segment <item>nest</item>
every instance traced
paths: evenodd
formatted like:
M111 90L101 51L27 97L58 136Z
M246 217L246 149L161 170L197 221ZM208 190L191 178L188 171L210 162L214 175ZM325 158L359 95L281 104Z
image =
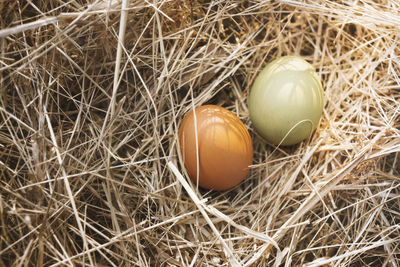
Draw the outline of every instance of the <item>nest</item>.
M400 266L400 78L400 7L397 1L208 1L46 0L42 1L0 0L0 96L0 266ZM278 147L267 143L255 132L249 119L246 99L255 77L269 61L284 55L299 55L315 67L325 89L325 107L318 130L307 140L292 147ZM230 190L221 192L207 191L190 184L178 153L177 132L183 116L194 107L204 104L215 104L233 111L248 127L254 143L254 161L248 176L241 184Z

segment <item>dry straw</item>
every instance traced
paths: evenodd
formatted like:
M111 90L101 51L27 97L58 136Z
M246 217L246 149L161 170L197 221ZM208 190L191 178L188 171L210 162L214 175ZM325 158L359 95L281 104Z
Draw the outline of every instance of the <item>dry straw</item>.
M398 1L187 1L81 0L61 1L2 0L0 4L0 232L0 266L400 266L400 5ZM246 99L256 75L270 60L283 55L300 55L315 67L322 80L325 91L325 107L320 126L310 139L291 147L278 147L265 143L254 130L249 120ZM254 163L246 180L234 189L224 192L211 192L196 188L188 179L178 154L177 133L181 118L193 107L207 103L217 104L234 112L248 127L254 141Z

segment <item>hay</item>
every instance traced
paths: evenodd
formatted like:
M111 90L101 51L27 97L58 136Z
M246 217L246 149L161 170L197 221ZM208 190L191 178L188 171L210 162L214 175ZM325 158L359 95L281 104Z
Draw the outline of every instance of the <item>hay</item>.
M396 1L264 1L145 1L123 0L67 1L50 0L38 1L0 1L0 99L0 266L367 266L399 266L400 262L400 68L400 4ZM269 60L284 55L301 55L315 67L325 87L325 108L319 128L311 138L296 146L284 148L266 144L254 130L248 116L246 97L257 74ZM248 127L254 141L254 163L247 179L234 189L224 192L208 192L189 184L177 148L178 125L185 113L194 107L206 103L221 105L236 113Z

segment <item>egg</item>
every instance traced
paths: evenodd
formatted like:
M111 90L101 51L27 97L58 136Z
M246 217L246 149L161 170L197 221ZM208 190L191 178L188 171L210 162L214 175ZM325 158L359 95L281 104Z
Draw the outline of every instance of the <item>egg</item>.
M249 113L252 124L259 134L272 144L281 145L292 145L300 142L309 137L319 124L323 109L323 89L319 78L313 67L302 58L294 56L285 56L270 62L259 74L256 78L249 93L248 102Z
M191 180L196 184L206 189L217 190L224 190L232 188L241 182L247 175L253 159L253 151L252 140L246 127L238 117L225 108L214 105L205 105L196 108L188 113L183 120L180 126L178 135L179 139L180 151L187 171Z

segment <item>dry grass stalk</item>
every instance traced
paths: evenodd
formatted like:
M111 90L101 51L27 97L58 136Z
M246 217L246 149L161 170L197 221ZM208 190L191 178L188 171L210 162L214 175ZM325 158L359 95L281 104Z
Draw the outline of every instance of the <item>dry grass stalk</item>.
M0 266L121 266L400 266L400 36L399 32L400 6L397 1L263 1L137 1L133 0L57 1L7 1L0 1L0 234ZM326 101L323 117L316 133L308 140L289 148L275 147L264 142L253 129L248 117L246 97L257 74L270 59L289 54L302 56L315 66L324 84ZM206 103L221 105L236 113L249 128L254 142L254 161L249 177L239 186L227 192L210 192L197 188L188 181L177 148L177 131L183 115L193 107Z

